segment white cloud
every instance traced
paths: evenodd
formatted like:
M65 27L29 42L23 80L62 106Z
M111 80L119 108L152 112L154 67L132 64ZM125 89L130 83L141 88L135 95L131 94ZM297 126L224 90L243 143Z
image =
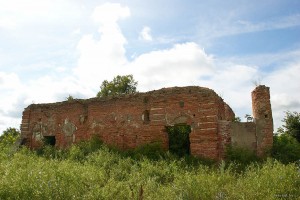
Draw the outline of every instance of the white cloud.
M2 134L4 130L5 130L9 127L14 127L18 129L20 129L20 121L21 123L20 119L17 119L9 117L5 117L1 115L0 116L0 135Z
M190 85L194 85L198 83L200 77L210 75L214 70L213 66L213 61L212 57L208 55L196 44L191 42L189 43L177 44L173 47L169 49L153 51L148 53L143 54L139 56L128 65L128 68L131 73L133 73L137 80L139 80L139 88L144 91L147 90L158 89L162 87L179 86Z
M193 42L178 43L168 48L150 51L136 56L130 61L126 58L126 47L127 42L117 22L130 16L130 8L115 4L107 3L96 8L90 18L99 28L97 34L84 34L77 44L78 56L77 66L68 72L69 67L54 63L37 61L24 66L24 70L38 70L42 68L48 70L45 75L27 82L22 82L17 74L0 72L0 89L2 97L0 101L0 134L6 127L20 124L20 118L9 116L17 111L21 114L24 107L32 103L42 103L60 101L64 100L69 94L75 97L83 97L87 98L95 96L103 79L111 80L115 75L132 74L139 83L138 90L146 91L165 87L195 85L208 87L214 89L242 117L247 113L251 113L251 92L254 88L253 81L262 74L260 68L254 65L245 64L242 60L230 60L215 58L211 55L207 54L201 46ZM274 120L277 126L282 118L284 110L299 111L299 97L300 86L297 75L300 74L299 61L293 64L283 65L277 70L263 77L263 83L271 87L271 92ZM2 19L3 27L14 27L33 15L38 21L40 16L57 20L55 9L59 4L48 6L43 2L31 0L25 5L20 1L13 0L6 4L0 3L0 11L19 13L16 20L9 14L7 19L0 15L0 28ZM256 31L268 28L263 24L253 25L248 22L242 22L235 27L243 26L243 31ZM148 41L153 40L150 27L145 26L140 34L140 39ZM87 31L76 25L68 32L80 36ZM225 29L221 34L237 34L239 29ZM288 21L290 26L298 23L295 17L291 19L282 19L283 22ZM264 55L258 59L264 60L273 60L273 54L266 59ZM283 27L274 22L269 28ZM276 54L276 62L282 60ZM218 34L218 27L216 32L212 31L211 35ZM57 73L63 73L63 76L57 76ZM65 14L59 13L60 18Z
M118 4L106 4L103 6L97 7L92 15L95 21L99 23L99 39L92 35L84 35L77 46L80 54L78 65L74 71L79 80L80 84L85 88L89 88L89 91L84 94L94 96L99 88L99 86L104 79L110 79L118 74L133 74L135 79L139 81L139 91L145 91L174 86L196 85L205 86L214 89L218 94L222 96L237 113L241 117L247 113L251 113L251 92L255 87L253 83L257 78L262 76L262 74L257 66L241 65L231 61L224 62L224 60L219 61L211 56L206 54L202 48L195 43L191 42L176 44L172 47L167 49L148 52L135 57L132 61L128 61L125 55L125 51L126 39L123 35L117 23L120 20L130 15L130 11L127 7L123 7ZM265 84L271 87L272 101L274 109L274 120L277 126L280 117L283 117L278 112L282 112L280 108L277 112L276 105L280 103L275 95L280 96L274 88L278 87L273 85L271 79L277 80L281 78L275 74L285 74L281 72L274 72L274 74L264 77ZM145 27L142 32L144 34L143 38L146 39L150 30ZM111 8L111 13L106 9ZM295 98L291 103L295 102Z
M63 0L42 0L44 1L36 0L29 0L25 1L21 0L12 0L8 1L0 1L0 24L5 22L6 27L15 26L13 27L21 26L27 23L41 22L45 23L49 21L60 21L65 20L71 16L78 16L81 14L80 9L77 4L73 4L69 1Z
M125 55L125 50L124 46L127 42L120 29L117 23L118 20L126 17L130 15L129 7L123 7L118 4L110 4L108 3L103 5L96 8L92 16L94 20L98 23L100 27L99 29L100 39L96 39L92 34L84 35L79 42L77 48L80 54L78 62L78 66L73 70L81 82L88 86L96 91L96 90L104 79L110 79L116 75L122 73L122 66L127 63L127 59Z
M20 80L17 74L13 73L9 73L1 72L0 70L0 89L1 93L0 104L0 133L2 133L6 128L10 126L14 127L18 127L20 123L20 118L13 116L11 112L12 110L16 111L14 106L17 102L18 96L20 92L21 92L23 88Z
M252 83L253 77L257 76L258 70L254 67L244 65L240 65L232 63L228 65L223 67L219 67L215 74L213 74L209 80L202 80L200 83L211 88L215 90L235 111L243 109L243 110L247 110L251 111L250 106L251 108L251 98L250 93L254 88Z
M81 33L81 29L79 28L75 29L72 33L72 35L79 35Z
M1 72L0 70L0 90L11 90L20 88L21 84L20 80L17 74L15 73L9 73Z
M299 79L300 69L300 61L290 64L288 64L279 69L272 72L272 73L263 79L266 85L270 86L271 97L273 113L273 117L277 127L282 124L281 120L282 120L284 115L284 111L295 111L300 112L300 83Z
M143 28L141 32L140 31L139 39L147 41L152 41L153 39L151 34L151 30L150 27L146 26L144 27Z
M233 14L227 16L227 13L222 13L223 18L218 15L214 18L212 18L210 23L203 21L199 24L198 33L199 39L204 41L215 38L221 37L241 34L246 33L258 32L272 30L283 29L298 26L300 25L300 14L296 14L287 16L281 16L277 18L274 18L263 21L258 22L254 22L250 20L243 20L239 19L240 16Z
M0 17L0 30L1 28L4 29L15 29L16 25L17 24L13 21L15 20L4 18L1 19Z
M92 13L92 17L96 23L97 22L98 22L104 26L115 25L119 19L123 19L130 16L130 11L128 7L124 7L117 3L108 3L104 4L95 8L93 15Z

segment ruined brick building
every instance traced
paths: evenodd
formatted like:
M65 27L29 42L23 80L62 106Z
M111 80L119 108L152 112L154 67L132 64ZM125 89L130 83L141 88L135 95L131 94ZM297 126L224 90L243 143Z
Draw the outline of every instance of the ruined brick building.
M82 140L86 140L94 136L100 137L104 143L123 149L133 148L148 143L159 141L166 150L169 146L169 137L166 127L184 124L190 126L189 141L188 147L190 154L215 159L222 159L226 145L231 144L254 150L259 155L272 146L273 138L273 124L269 88L262 85L255 88L252 95L253 120L249 122L234 122L235 115L231 108L213 90L202 87L179 87L165 88L144 93L139 93L114 97L96 98L81 100L76 100L45 104L33 104L24 109L22 120L21 131L22 143L32 148L37 148L44 144L47 138L48 144L63 148Z

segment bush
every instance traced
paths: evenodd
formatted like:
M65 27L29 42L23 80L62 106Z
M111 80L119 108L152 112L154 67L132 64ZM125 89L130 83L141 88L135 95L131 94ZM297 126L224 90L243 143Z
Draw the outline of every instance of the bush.
M86 141L82 141L76 144L71 145L68 149L65 150L67 155L67 158L74 161L78 161L83 162L89 154L90 154L97 151L98 150L102 147L103 143L98 137L92 137L91 139Z
M1 156L2 152L0 150L0 199L127 199L233 199L297 199L300 194L299 168L293 163L286 165L270 159L263 163L251 164L241 173L234 172L235 164L230 163L230 167L226 167L223 161L218 168L212 168L200 164L190 167L185 158L180 159L168 152L164 154L165 158L156 160L147 159L144 155L155 155L161 147L154 143L139 148L135 151L142 159L135 159L122 156L122 154L110 149L104 145L100 146L92 140L74 145L72 150L59 150L52 147L45 147L44 154L47 158L35 154L26 148L22 148L12 156ZM59 155L59 152L66 152L64 160L52 159L50 155ZM241 157L236 148L232 148L231 158Z
M0 135L0 144L4 145L5 146L9 146L13 144L19 139L20 135L20 131L14 128L10 128L12 127L8 128L5 131L4 130L2 135Z
M259 162L260 160L255 153L255 152L245 148L230 145L226 147L225 159L227 162L228 163L234 163L235 166L238 171L243 170L250 164L254 162Z
M169 136L169 151L174 154L175 154L180 157L191 154L190 153L190 146L189 135L191 132L191 127L188 125L177 125L175 126L167 126L166 129Z
M295 162L300 160L300 144L295 138L290 135L286 134L282 134L280 135L275 135L273 138L273 146L271 152L272 157L285 164Z
M46 145L41 148L40 148L35 151L37 155L44 157L48 159L60 159L58 160L68 159L76 161L84 161L87 156L92 153L98 150L102 147L103 143L99 138L95 137L94 137L87 141L82 141L77 144L72 144L69 148L65 149L59 149L55 147L50 145Z
M145 144L138 147L132 150L129 150L125 152L125 154L133 158L138 160L140 159L147 158L151 160L157 160L163 157L165 157L166 152L165 151L162 147L162 146L161 142L152 142L154 143ZM121 152L121 154L124 154L124 153Z
M296 112L292 112L288 111L287 110L286 115L282 121L285 123L281 126L283 127L278 128L278 133L285 134L287 134L293 137L300 143L300 113Z

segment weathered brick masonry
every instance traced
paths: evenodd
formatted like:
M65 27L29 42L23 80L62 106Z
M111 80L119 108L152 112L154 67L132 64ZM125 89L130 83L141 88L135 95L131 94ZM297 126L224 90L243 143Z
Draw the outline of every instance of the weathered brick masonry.
M192 86L194 87L182 87L164 88L159 90L115 97L95 98L84 100L76 100L47 104L33 104L24 109L21 127L21 135L24 143L31 148L36 148L43 145L43 138L52 138L55 142L55 146L63 148L79 141L88 139L95 135L100 137L107 144L117 146L118 148L125 149L133 148L148 143L156 141L160 141L165 149L168 149L168 135L166 131L166 126L173 126L179 124L185 124L190 125L192 130L189 136L190 142L190 151L192 155L207 157L215 159L221 159L224 155L224 150L226 145L231 143L236 145L245 147L256 151L261 155L265 149L269 148L272 144L273 126L269 92L269 88L262 86L257 87L252 93L254 122L242 123L233 122L235 115L231 108L212 90L207 88Z

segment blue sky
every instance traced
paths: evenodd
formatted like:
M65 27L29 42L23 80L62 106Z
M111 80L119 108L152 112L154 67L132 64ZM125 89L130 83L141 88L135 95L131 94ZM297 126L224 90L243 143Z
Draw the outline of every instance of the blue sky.
M118 1L74 0L12 0L8 1L0 0L0 132L11 126L20 127L22 110L30 104L63 101L69 95L79 98L95 97L103 80L111 80L115 75L132 74L139 83L138 91L147 91L164 87L194 85L212 88L233 108L237 116L243 117L251 112L251 94L256 82L270 87L275 129L281 125L281 120L287 110L300 112L300 36L300 0L268 0L254 1L238 0L222 1L218 0L204 1L155 0L151 1L129 0Z

